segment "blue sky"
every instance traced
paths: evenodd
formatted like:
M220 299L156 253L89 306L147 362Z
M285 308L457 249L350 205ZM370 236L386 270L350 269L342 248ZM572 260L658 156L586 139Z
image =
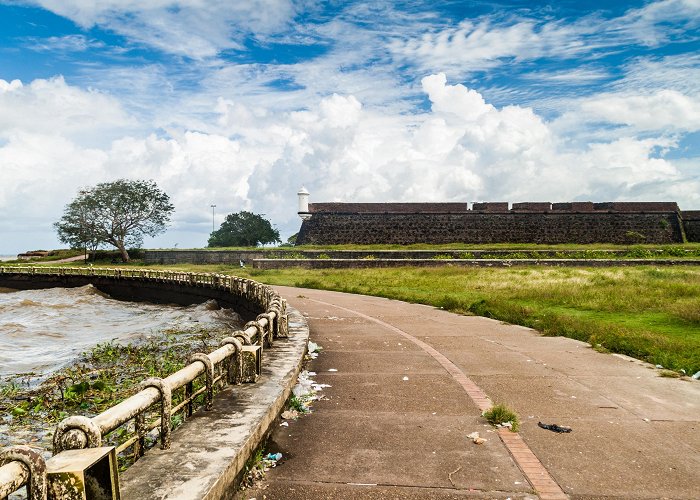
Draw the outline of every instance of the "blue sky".
M271 0L255 2L149 0L0 0L0 254L60 246L51 227L80 187L125 177L154 179L172 197L176 210L170 231L145 245L157 247L203 247L211 229L211 204L217 204L217 226L224 214L244 209L266 214L286 237L298 230L295 193L303 183L316 201L461 201L676 200L685 209L700 209L700 0L620 1L579 2L485 1L330 2Z

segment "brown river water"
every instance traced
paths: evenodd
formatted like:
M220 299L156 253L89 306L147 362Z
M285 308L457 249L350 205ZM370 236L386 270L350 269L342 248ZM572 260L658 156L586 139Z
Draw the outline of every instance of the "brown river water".
M243 325L240 316L232 310L219 308L214 300L199 305L186 307L135 302L117 301L90 285L78 288L60 288L20 291L0 288L0 381L19 374L32 373L35 381L70 363L91 347L99 343L114 340L125 343L138 342L152 335L168 329L184 329L210 326L215 328L228 327L236 329Z

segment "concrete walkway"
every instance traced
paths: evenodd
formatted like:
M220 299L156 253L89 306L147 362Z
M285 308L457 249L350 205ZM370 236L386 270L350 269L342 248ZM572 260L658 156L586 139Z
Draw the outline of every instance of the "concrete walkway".
M324 390L325 399L314 404L313 413L274 431L267 451L283 453L284 458L257 489L244 491L241 498L273 499L534 498L700 498L700 382L663 378L649 365L621 356L597 353L585 344L569 339L543 337L528 329L483 318L459 316L429 307L378 298L321 291L279 287L280 294L308 317L311 339L324 348L307 369L317 372L316 381L332 385ZM479 415L492 401L505 403L519 414L523 425L519 434L495 430ZM538 421L572 427L573 432L561 435L537 426ZM476 430L488 441L478 446L466 437Z

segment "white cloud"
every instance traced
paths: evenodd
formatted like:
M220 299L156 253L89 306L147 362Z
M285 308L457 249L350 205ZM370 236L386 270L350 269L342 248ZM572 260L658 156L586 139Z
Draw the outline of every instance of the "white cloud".
M525 60L541 57L555 51L561 54L572 55L589 49L581 44L573 30L568 26L551 23L539 26L533 21L528 20L516 22L509 25L497 25L486 19L478 22L466 20L455 27L449 27L433 32L427 32L418 37L393 40L388 47L398 59L415 63L420 67L426 69L444 68L460 74L491 68L509 59Z
M106 46L103 42L96 40L92 40L83 35L72 34L74 35L57 36L53 36L45 38L29 38L30 46L33 50L51 52L81 52L91 48L100 48Z
M263 37L287 27L296 14L294 6L290 0L263 0L255 2L237 2L224 0L98 0L30 0L26 3L36 4L59 15L69 18L86 30L96 25L113 31L135 42L166 52L198 59L212 57L222 50L240 48L244 38L248 34Z
M613 19L606 27L608 32L635 40L644 45L655 46L668 42L672 38L677 38L688 41L693 39L697 40L697 35L692 35L691 30L700 26L700 0L663 0L650 3L639 9L632 9L623 16L617 19Z
M170 129L167 136L141 132L142 124L119 134L105 125L115 116L126 119L117 102L104 94L80 91L61 80L35 81L28 85L0 81L0 100L20 111L2 115L0 130L0 163L3 175L0 193L0 234L19 229L52 234L51 225L80 187L123 177L154 179L171 197L176 207L173 228L153 245L203 246L211 229L211 204L216 204L219 223L224 214L246 209L266 214L287 236L298 229L294 196L300 184L307 184L314 201L474 201L478 200L543 201L642 199L677 199L683 208L694 208L700 183L687 169L679 170L673 162L657 157L659 149L673 149L675 141L664 136L637 138L634 133L581 146L569 143L568 136L528 108L517 106L494 107L475 91L462 85L450 85L443 74L425 76L421 85L431 104L431 110L412 115L366 105L354 95L329 94L301 111L280 111L261 100L254 104L224 97L208 101L209 121L205 130L199 117ZM109 130L109 140L97 146L84 139L96 124ZM634 115L634 102L620 106L641 124L647 118ZM74 105L62 110L56 95L72 97ZM70 119L83 113L78 109L93 110L93 121ZM51 112L60 115L52 128L43 123ZM197 105L206 109L206 98Z
M583 58L594 60L604 54L633 44L654 47L674 41L696 41L699 37L692 32L700 25L700 2L696 0L661 0L637 9L631 9L619 17L606 19L595 13L570 21L525 17L514 14L505 20L492 16L483 16L477 19L466 19L456 26L425 27L422 33L398 33L388 46L396 59L428 71L440 70L456 76L462 76L508 63L534 60L545 57L556 57L560 59Z
M700 54L684 54L661 57L636 58L624 66L624 77L614 83L612 87L616 92L647 94L651 94L661 89L673 90L691 96L700 96Z
M662 90L650 95L621 95L617 94L605 95L599 95L581 102L581 111L588 119L627 125L636 130L645 131L668 131L672 130L691 131L700 130L700 99L692 98L674 90Z
M9 136L16 131L26 130L31 132L79 139L84 143L101 143L108 142L110 137L127 127L132 127L137 124L122 108L119 102L111 96L92 90L84 90L67 84L61 76L46 80L42 79L35 80L28 85L24 85L18 79L8 83L0 78L0 138Z
M579 67L566 70L561 70L552 72L538 71L529 72L520 76L527 80L533 80L541 82L545 85L550 85L554 83L558 85L566 84L575 85L589 85L594 82L607 79L611 77L609 71L598 68L591 68Z

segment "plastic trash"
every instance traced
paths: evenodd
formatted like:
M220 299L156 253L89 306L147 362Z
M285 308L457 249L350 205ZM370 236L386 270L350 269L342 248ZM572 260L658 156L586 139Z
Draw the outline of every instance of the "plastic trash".
M468 435L467 434L467 438L471 439L474 444L480 445L487 441L485 438L480 437L479 432L475 431Z
M275 462L280 460L281 459L283 455L282 454L278 452L279 453L269 453L266 457L265 455L265 460L275 461Z
M700 371L697 372L691 377L696 380L700 380Z
M289 420L294 420L298 419L299 415L299 411L292 409L291 409L284 411L281 415L282 419Z
M308 352L311 353L318 352L322 349L319 345L312 341L308 341Z
M560 426L556 424L547 424L540 422L538 422L538 426L544 429L550 430L554 432L561 433L569 433L573 431L570 427L566 427Z

